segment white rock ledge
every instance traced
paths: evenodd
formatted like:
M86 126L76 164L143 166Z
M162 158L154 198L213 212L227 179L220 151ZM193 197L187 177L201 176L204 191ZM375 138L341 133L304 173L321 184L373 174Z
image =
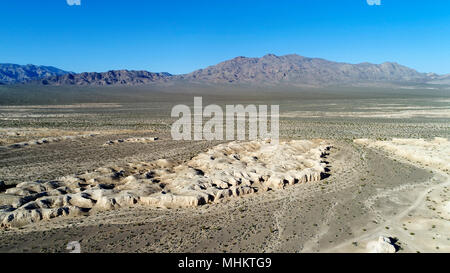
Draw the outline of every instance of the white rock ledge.
M100 168L92 172L66 177L51 181L24 182L0 194L0 222L2 227L16 227L61 216L71 216L84 215L100 210L107 210L138 205L144 205L158 207L193 207L218 201L224 198L249 194L259 191L282 189L288 185L320 180L325 171L326 164L321 161L330 146L323 141L294 140L275 144L268 141L234 142L219 145L181 165L176 165L164 158L153 162L128 163L126 167L116 167Z

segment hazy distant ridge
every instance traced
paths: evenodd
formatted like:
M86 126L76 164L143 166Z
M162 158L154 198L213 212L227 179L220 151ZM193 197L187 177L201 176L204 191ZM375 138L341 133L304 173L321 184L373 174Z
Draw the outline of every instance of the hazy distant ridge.
M0 64L0 83L6 84L21 83L40 79L59 75L63 75L69 73L69 72L50 66L39 66L30 64L26 65L22 65L5 63L6 64Z

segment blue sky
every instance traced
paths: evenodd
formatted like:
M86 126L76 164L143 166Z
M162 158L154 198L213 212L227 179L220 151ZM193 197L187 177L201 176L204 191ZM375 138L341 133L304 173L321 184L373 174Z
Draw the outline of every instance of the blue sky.
M295 53L306 56L353 63L394 61L424 72L450 73L450 0L421 1L381 0L381 6L369 6L365 0L336 0L256 1L232 0L182 1L108 0L81 0L81 5L69 6L65 0L32 1L18 0L0 0L0 63L8 63L50 65L75 72L90 71L105 71L113 69L140 69L158 72L185 73L238 56L260 57L268 53L280 55Z

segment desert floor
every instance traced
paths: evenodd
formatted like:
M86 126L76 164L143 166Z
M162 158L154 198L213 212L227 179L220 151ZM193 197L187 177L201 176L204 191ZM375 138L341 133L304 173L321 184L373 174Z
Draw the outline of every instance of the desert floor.
M267 96L220 98L212 97L204 99L204 104L280 104L280 138L285 139L323 139L333 145L326 158L330 175L319 181L293 185L282 189L223 199L219 202L191 208L154 208L142 206L99 212L89 216L61 217L16 228L0 228L0 252L66 252L67 242L80 241L82 252L367 252L367 244L382 235L397 239L398 252L450 252L450 183L448 170L422 165L385 150L359 144L353 140L364 138L382 141L400 138L431 140L435 137L450 138L450 101L448 97L363 97L351 100L345 98L323 99L312 98L305 100L290 94L288 99ZM172 94L153 102L131 103L76 103L60 105L16 105L0 106L0 179L9 188L20 182L55 179L59 177L93 170L105 166L122 166L130 162L149 161L164 158L182 163L220 143L219 141L173 141L170 135L170 108L181 102L192 104L193 96L178 97ZM107 142L131 137L159 137L155 142L127 142L103 145ZM38 139L54 137L56 141L39 144ZM11 145L25 142L33 143L25 147L15 147Z

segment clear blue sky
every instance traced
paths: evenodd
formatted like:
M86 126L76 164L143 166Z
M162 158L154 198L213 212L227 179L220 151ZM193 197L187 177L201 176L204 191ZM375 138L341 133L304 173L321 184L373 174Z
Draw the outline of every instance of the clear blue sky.
M268 1L220 0L190 1L100 0L81 0L81 5L69 6L65 0L32 1L18 0L0 0L0 63L8 63L50 65L75 72L90 71L105 71L113 69L140 69L158 72L165 71L176 74L188 72L238 56L260 57L268 53L280 55L295 53L300 55L354 63L394 61L424 72L450 73L450 1L446 0L381 0L381 6L369 6L365 0L302 0L290 1L278 0Z

